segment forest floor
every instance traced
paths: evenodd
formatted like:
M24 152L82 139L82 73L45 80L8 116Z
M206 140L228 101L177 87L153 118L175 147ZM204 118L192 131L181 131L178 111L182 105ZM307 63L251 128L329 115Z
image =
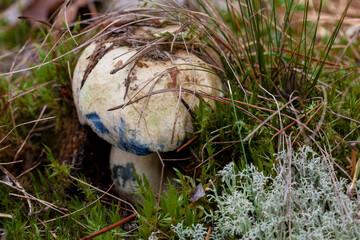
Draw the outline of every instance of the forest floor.
M158 2L156 10L143 2L138 10L123 11L116 7L117 0L107 4L94 1L66 1L66 5L61 5L61 1L38 1L38 5L28 5L26 0L0 2L0 235L2 239L150 239L291 239L331 239L360 238L358 179L360 171L360 77L359 73L360 53L360 1L293 1L289 0L261 1L242 0L229 2L214 9L208 1L199 1L189 10L176 5L170 7ZM123 29L127 24L137 27L141 25L154 25L174 23L187 30L185 34L172 35L162 43L165 49L175 47L189 51L204 51L203 46L211 48L221 61L221 67L202 70L216 73L223 82L226 93L223 97L198 94L199 104L191 113L194 130L185 141L180 152L160 153L168 167L175 168L177 173L176 185L170 185L164 194L156 194L145 179L138 178L140 203L125 197L114 188L109 163L110 145L78 121L71 86L75 66L83 48L99 38ZM215 107L208 106L206 99L213 100Z

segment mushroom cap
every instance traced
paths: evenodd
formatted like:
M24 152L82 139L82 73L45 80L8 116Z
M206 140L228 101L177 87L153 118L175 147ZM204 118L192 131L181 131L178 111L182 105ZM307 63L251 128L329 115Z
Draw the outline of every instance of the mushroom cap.
M199 102L191 91L201 92L218 96L222 94L219 90L223 88L221 81L213 72L209 71L210 67L202 60L194 54L183 50L177 50L170 56L162 52L155 52L130 63L115 73L111 74L112 70L121 66L137 52L127 46L116 46L116 44L106 43L99 49L99 43L93 43L86 48L80 57L76 66L73 79L73 94L80 122L89 125L99 136L120 149L139 155L145 155L155 151L165 152L174 150L180 146L185 138L186 134L193 131L189 109L193 109ZM85 78L84 76L92 62L92 56L102 54ZM121 105L124 107L111 111L108 110Z

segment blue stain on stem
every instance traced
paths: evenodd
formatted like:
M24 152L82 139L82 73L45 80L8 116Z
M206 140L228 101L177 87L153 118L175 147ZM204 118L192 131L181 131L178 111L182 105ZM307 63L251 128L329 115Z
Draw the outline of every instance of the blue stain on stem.
M101 120L98 114L94 112L91 113L86 115L85 114L86 119L90 120L98 133L103 134L109 134L109 131L104 125L101 121Z

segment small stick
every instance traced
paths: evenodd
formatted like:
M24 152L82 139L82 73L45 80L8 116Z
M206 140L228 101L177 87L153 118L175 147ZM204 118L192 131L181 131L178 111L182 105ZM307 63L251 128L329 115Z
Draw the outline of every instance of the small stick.
M12 219L14 217L10 214L0 213L0 218L8 218Z
M50 232L54 239L58 238L57 237L57 235L52 231L50 231ZM42 220L38 218L38 219L42 226L43 225L46 229L46 225Z
M1 163L0 161L0 165L9 165L23 162L23 160L16 160L18 161L14 161L6 163Z
M207 234L205 240L209 240L211 235L212 230L211 226L209 226Z
M125 223L126 223L132 219L136 216L137 216L137 213L135 213L118 222L114 224L102 229L87 236L83 238L81 238L81 240L85 240L92 239L95 237L100 235L117 227Z
M40 161L36 162L30 167L30 168L26 170L16 177L18 179L34 169L38 167L41 163Z
M352 150L351 157L351 177L353 178L355 174L356 168L356 145L355 143L351 143L350 146Z
M189 145L195 140L198 138L198 135L196 135L192 138L186 143L179 148L176 152L179 152L180 151Z

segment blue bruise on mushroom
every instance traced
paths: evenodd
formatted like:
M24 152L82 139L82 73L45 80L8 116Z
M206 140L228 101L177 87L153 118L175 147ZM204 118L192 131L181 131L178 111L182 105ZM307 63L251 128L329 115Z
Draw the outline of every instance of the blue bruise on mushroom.
M101 134L109 134L109 131L104 125L101 121L101 120L98 114L94 112L91 113L86 115L85 114L86 119L90 120L93 125L98 133Z
M126 184L128 181L128 185L131 186L135 184L136 183L136 179L134 173L134 164L132 163L126 163L126 165L114 165L112 168L113 176L115 180L115 183L117 187L121 187L126 188Z
M118 140L117 147L124 151L134 153L132 154L141 155L146 155L152 153L147 144L142 143L141 140L135 140L134 138L127 136L126 131L127 126L123 118L120 118L120 125L118 128L118 132L119 136Z

